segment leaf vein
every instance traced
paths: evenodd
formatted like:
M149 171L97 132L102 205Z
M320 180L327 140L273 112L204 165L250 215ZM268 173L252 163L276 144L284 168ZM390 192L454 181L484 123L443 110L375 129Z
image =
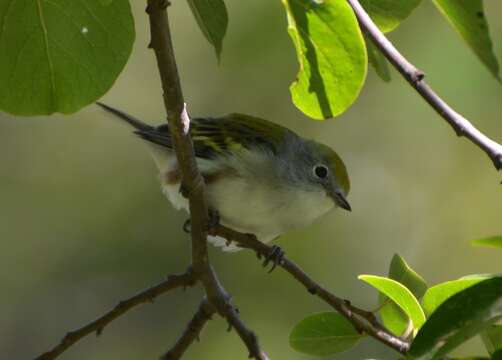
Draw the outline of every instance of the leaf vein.
M52 102L52 107L55 108L56 96L56 87L54 73L54 68L52 59L49 47L48 34L45 22L43 11L42 0L37 0L37 6L40 24L41 28L42 28L44 44L46 56L48 62L50 82L51 84Z

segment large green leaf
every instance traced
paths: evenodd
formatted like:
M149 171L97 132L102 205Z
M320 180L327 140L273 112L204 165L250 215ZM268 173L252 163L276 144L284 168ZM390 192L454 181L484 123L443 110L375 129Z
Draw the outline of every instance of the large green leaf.
M455 294L465 289L491 277L490 275L473 275L461 278L457 280L449 281L436 285L428 289L425 294L422 301L422 305L427 315L431 315L442 303Z
M474 246L482 246L487 247L502 248L502 236L495 236L491 237L480 239L475 240L470 243Z
M412 293L405 286L394 280L383 277L371 275L360 275L359 279L363 280L378 290L389 298L400 307L412 322L414 329L419 329L425 321L425 316L421 307L418 301Z
M287 15L288 23L288 31L296 48L300 68L296 79L290 87L293 103L307 115L316 119L325 119L341 114L355 101L365 80L367 68L367 56L364 41L354 13L346 0L325 0L321 1L305 0L283 0Z
M499 72L499 65L496 57L493 51L493 47L489 32L488 24L484 14L483 0L433 0L440 11L467 43L480 59L488 68L492 74L498 78Z
M0 109L18 115L35 115L50 114L55 112L72 113L93 102L103 95L112 85L125 65L131 51L134 38L134 24L128 0L105 1L101 0L70 1L65 0L0 0Z
M289 341L292 348L300 352L312 355L322 356L326 356L347 350L356 344L363 336L357 332L351 324L344 317L337 313L331 312L326 312L315 314L308 317L299 322L294 328L290 335Z
M228 22L228 15L224 0L188 0L188 3L201 31L209 42L214 47L218 61L221 55L223 39L226 33Z
M384 32L389 32L393 30L404 20L409 16L416 7L420 4L421 0L360 0L361 5L363 6L377 26Z
M427 285L424 279L411 268L402 257L397 254L395 254L392 259L389 270L389 277L403 285L418 299L422 297L427 289ZM408 318L398 306L386 296L380 293L379 299L381 304L383 305L380 311L380 315L385 326L392 332L397 335L401 335L408 328Z
M492 325L486 330L481 334L482 339L490 355L494 356L498 351L502 356L502 325Z
M488 328L502 317L502 277L495 277L480 282L454 295L441 304L419 331L410 348L409 355L418 360L435 360L442 359L455 348L470 338Z

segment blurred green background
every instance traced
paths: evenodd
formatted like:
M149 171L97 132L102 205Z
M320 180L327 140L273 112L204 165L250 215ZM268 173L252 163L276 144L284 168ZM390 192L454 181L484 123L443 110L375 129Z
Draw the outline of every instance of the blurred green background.
M340 118L322 122L308 120L291 104L288 88L297 71L294 49L286 32L286 19L279 1L228 2L230 24L220 65L193 20L185 2L175 2L170 11L176 51L186 99L192 115L219 115L236 111L265 117L332 146L344 157L353 182L349 199L355 211L331 213L309 228L287 234L277 242L289 256L323 284L361 307L374 308L377 294L356 278L359 273L385 274L392 255L398 251L431 284L473 273L501 272L502 252L469 247L469 240L502 233L502 174L496 172L487 156L464 139L458 139L452 131L394 71L392 84L384 84L370 71L367 83L355 105ZM189 260L188 236L180 230L187 214L174 211L161 194L156 170L143 145L131 133L129 129L92 105L75 115L23 119L0 113L0 289L0 351L4 359L29 359L53 346L66 332L92 320L124 298L163 279L169 273L183 271ZM427 0L391 37L404 54L427 74L430 84L449 102L495 140L502 141L502 88ZM248 325L258 333L263 347L272 359L311 359L290 349L287 336L295 323L311 312L330 310L279 269L268 276L252 253L225 254L211 248L211 259ZM155 359L175 341L194 311L202 294L200 288L172 292L153 303L136 309L106 328L100 338L89 336L63 355L61 359ZM159 81L152 51L147 50L148 28L143 2L133 2L138 37L130 61L104 101L153 123L163 122L164 114ZM247 359L247 354L236 334L226 332L227 325L219 318L209 323L199 342L189 349L185 359ZM397 354L368 339L336 359L395 359ZM496 51L502 57L502 2L486 1L487 14ZM456 353L471 354L481 352L480 341L471 341Z

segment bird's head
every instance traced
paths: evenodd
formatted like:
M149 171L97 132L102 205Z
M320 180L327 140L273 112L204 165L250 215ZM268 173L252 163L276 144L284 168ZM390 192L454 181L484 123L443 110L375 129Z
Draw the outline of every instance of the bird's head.
M310 160L310 181L321 187L334 202L338 206L346 210L351 211L351 207L346 198L350 189L350 184L348 174L345 166L342 160L334 150L323 144L316 142L310 142L313 155Z

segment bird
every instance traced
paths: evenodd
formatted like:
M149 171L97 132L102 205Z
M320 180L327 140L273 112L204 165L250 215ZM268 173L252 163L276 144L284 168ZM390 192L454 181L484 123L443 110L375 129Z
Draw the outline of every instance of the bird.
M218 222L237 231L255 235L258 240L267 243L291 230L306 227L325 214L338 207L351 212L351 207L346 198L351 187L346 167L339 155L330 147L316 141L304 138L287 128L254 116L237 113L232 113L221 117L200 117L191 119L189 130L193 143L197 165L206 185L206 197L209 208L218 214ZM174 207L188 211L188 201L181 193L181 175L167 123L156 126L149 125L123 111L97 101L100 107L131 125L135 134L145 141L158 168L162 190ZM209 236L208 241L225 251L233 252L242 249L236 244L215 236Z

